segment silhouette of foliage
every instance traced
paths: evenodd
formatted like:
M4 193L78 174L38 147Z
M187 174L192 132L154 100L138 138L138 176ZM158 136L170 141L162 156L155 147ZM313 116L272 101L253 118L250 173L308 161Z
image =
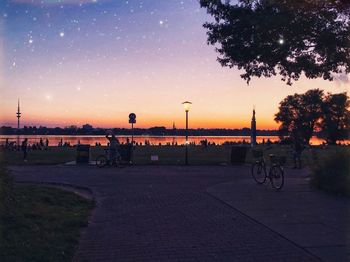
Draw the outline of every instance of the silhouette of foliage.
M304 73L307 78L317 78L321 77L326 80L333 80L334 75L350 73L350 18L350 0L300 0L296 1L284 0L239 0L235 1L211 0L200 0L201 7L206 8L208 13L214 18L214 22L208 22L203 25L207 30L208 44L214 45L219 55L218 60L222 66L233 67L244 70L241 77L249 83L252 77L270 77L278 74L290 85Z
M314 164L311 169L311 185L324 191L337 194L350 196L350 151L345 149L339 150L332 154L329 154L328 157L322 160L315 163Z
M349 98L346 93L334 94L328 93L326 96L323 91L318 89L312 89L303 94L298 94L290 95L280 102L279 111L275 116L275 122L280 123L279 132L280 136L283 137L287 136L293 141L299 141L307 145L315 131L321 131L326 137L327 144L334 144L339 140L346 139L348 135L350 126L350 114L349 109L350 103Z
M279 132L281 136L288 136L294 141L300 141L305 144L309 144L309 142L322 116L323 91L318 89L313 89L315 90L310 90L303 94L296 94L287 96L284 100L280 102L279 111L275 116L275 122L280 123Z
M349 98L346 93L332 94L328 93L324 100L322 107L323 115L320 126L325 134L326 138L328 144L336 144L337 140L342 140L347 138L349 134L350 122L350 114L349 110L350 104Z

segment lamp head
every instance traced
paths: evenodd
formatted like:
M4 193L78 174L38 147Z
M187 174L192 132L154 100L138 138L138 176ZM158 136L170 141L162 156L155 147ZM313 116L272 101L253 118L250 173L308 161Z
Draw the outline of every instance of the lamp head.
M188 112L189 111L192 104L191 102L187 101L186 101L182 103L186 112Z

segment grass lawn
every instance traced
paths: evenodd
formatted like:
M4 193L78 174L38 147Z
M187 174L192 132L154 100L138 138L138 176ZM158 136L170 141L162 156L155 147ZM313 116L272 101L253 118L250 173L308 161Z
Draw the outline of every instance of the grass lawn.
M13 187L12 196L13 199L8 211L0 215L1 222L0 225L0 261L71 261L79 241L80 229L87 226L89 214L94 206L94 202L81 197L73 193L50 187L32 186L27 185L16 186Z
M8 165L28 165L59 164L74 161L76 156L76 148L72 147L68 148L56 147L51 147L46 151L28 151L28 162L25 163L22 159L22 153L13 151L7 152L0 152L4 163ZM137 165L157 164L162 165L179 165L184 164L185 158L185 148L181 146L140 146L135 148L134 153L134 163ZM201 146L189 146L189 164L194 165L211 165L230 164L231 146L210 146L206 148ZM329 146L325 147L311 147L304 150L302 157L304 166L312 166L315 161L320 161L330 155L340 150L349 150L350 146ZM269 153L287 157L287 161L286 166L293 166L292 151L291 146L279 145L274 145L267 150L267 146L258 145L257 148L265 151L266 159ZM104 148L98 147L91 147L91 160L95 160L98 155L104 153ZM251 163L253 159L250 147L246 159L246 163ZM155 162L151 161L151 155L157 155L159 160Z
M157 162L153 162L153 164L168 165L180 165L184 164L185 160L185 147L177 146L149 146L145 147L136 147L134 153L135 165L139 164L143 165L152 164L151 157L153 155L157 155L159 160ZM228 163L230 160L230 147L220 146L211 146L206 148L199 146L190 146L188 149L188 157L190 165L216 165L224 163Z
M26 163L23 160L23 155L21 151L0 151L0 157L3 164L8 165L22 165L27 164L38 165L47 165L63 163L75 160L76 153L76 149L72 147L71 148L65 147L50 147L50 149L41 151L38 150L34 151L28 151L28 159L27 157L28 162Z
M74 161L76 156L76 148L72 147L68 148L56 147L50 147L49 150L37 151L28 151L27 163L22 160L22 152L18 151L4 151L0 153L2 155L3 161L6 165L45 165L65 163L67 162ZM153 155L158 155L159 159L160 160L153 164L174 165L183 164L185 159L185 148L180 146L144 146L140 147L135 147L134 154L134 162L138 165L143 165L152 164L151 157ZM206 148L198 146L191 147L189 149L189 155L190 163L194 165L211 165L215 164L228 163L230 159L230 147L220 146L213 146ZM91 147L91 160L95 160L98 155L105 153L104 148L100 147Z

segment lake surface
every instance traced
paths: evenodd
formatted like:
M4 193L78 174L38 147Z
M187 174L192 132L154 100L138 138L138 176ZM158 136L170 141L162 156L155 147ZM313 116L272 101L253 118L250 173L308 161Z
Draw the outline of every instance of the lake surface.
M49 146L57 146L62 139L63 143L67 142L71 145L75 145L79 143L84 144L94 145L97 143L101 143L101 145L107 145L107 139L103 136L76 136L46 135L21 135L20 140L28 138L30 144L36 143L40 141L40 138L45 139L43 140L49 139ZM181 136L135 136L134 139L136 143L144 145L146 140L152 145L157 145L176 144L180 145L185 143L185 137ZM245 141L249 143L251 138L248 136L190 136L189 141L196 144L200 144L200 141L207 139L209 143L214 143L220 145L226 142L240 142ZM257 142L259 143L270 140L272 142L280 141L277 136L257 136ZM0 135L0 144L4 144L7 139L14 142L18 139L16 135ZM311 145L317 145L322 144L325 140L315 137L311 139ZM131 141L131 136L117 136L117 137L121 143L125 143L128 137ZM350 140L346 140L343 144L350 144Z

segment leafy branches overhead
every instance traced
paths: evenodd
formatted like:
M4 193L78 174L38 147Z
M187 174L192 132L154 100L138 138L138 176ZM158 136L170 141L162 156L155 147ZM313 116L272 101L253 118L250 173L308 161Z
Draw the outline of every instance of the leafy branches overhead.
M208 38L208 44L214 45L219 55L218 60L222 66L235 67L246 71L240 76L249 83L252 77L270 77L278 74L282 76L282 80L291 85L294 80L298 80L303 72L309 78L316 78L321 77L327 80L333 80L333 74L350 73L350 27L349 23L350 11L350 1L346 0L241 0L234 1L214 0L200 0L201 6L207 9L208 13L213 16L214 21L205 23L204 26L207 30Z

